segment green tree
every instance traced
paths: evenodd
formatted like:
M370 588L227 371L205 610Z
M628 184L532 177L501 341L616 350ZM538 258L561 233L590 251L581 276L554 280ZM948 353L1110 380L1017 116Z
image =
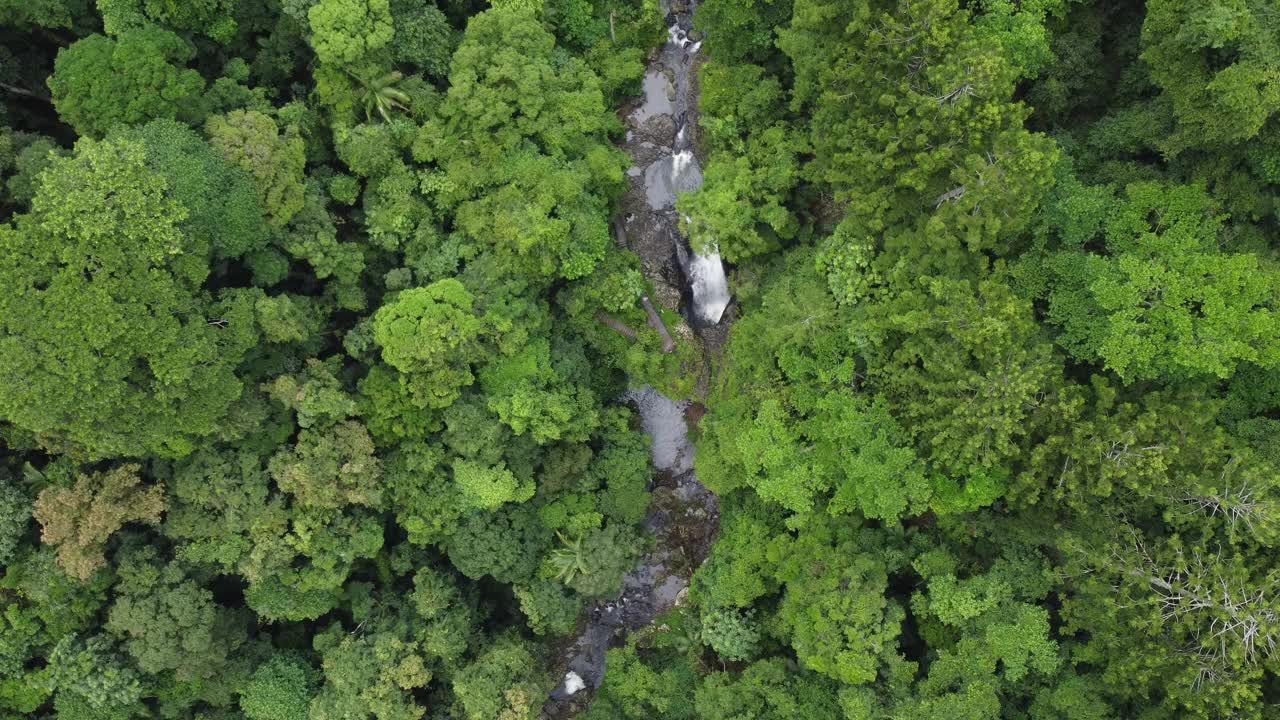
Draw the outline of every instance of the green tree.
M532 482L528 480L521 482L503 465L488 467L466 460L456 460L453 465L453 480L458 485L462 498L469 508L483 510L492 510L507 502L524 502L533 496L534 490Z
M1252 255L1224 253L1219 248L1225 220L1203 189L1193 186L1140 183L1127 186L1122 199L1113 200L1102 224L1063 235L1064 249L1050 259L1051 280L1049 318L1064 329L1059 341L1080 359L1099 361L1126 380L1187 379L1203 376L1228 377L1242 361L1269 368L1280 362L1271 339L1278 333L1274 298L1280 283L1280 275L1270 261ZM1079 245L1094 240L1100 233L1106 256L1084 251Z
M424 687L433 679L427 660L417 642L410 637L407 624L374 623L369 627L349 633L336 624L316 636L313 645L323 657L324 683L311 703L308 717L317 720L345 720L351 718L375 718L379 720L418 720L427 709L416 702L411 694L415 689Z
M1175 492L1175 478L1189 479L1221 465L1232 453L1224 433L1214 424L1218 406L1188 392L1128 392L1097 375L1088 387L1069 388L1049 404L1051 423L1043 439L1025 458L1023 475L1017 478L1012 495L1033 503L1044 494L1087 514L1101 499L1127 496L1147 502ZM1158 508L1149 504L1145 507L1131 505L1129 510L1146 514Z
M888 401L890 410L914 435L934 465L931 471L954 474L978 484L991 483L999 487L1008 473L1007 464L1044 414L1040 399L1060 382L1061 365L1033 319L1030 306L997 280L981 281L975 289L967 281L922 280L920 288L902 292L887 306L869 305L855 332L863 336L863 343L876 348L869 358L870 373Z
M402 118L394 117L389 122L377 123L371 121L347 127L341 126L334 129L334 148L339 158L356 175L370 179L395 174L399 171L408 171L402 160L404 147L403 143L407 132L410 142L416 127Z
M770 658L750 664L740 675L728 672L715 672L707 675L697 689L694 702L697 717L703 720L730 720L734 718L749 717L758 720L782 720L792 718L842 717L834 684L819 676L789 668L783 658Z
M192 44L171 32L154 26L124 31L115 39L96 34L79 40L59 52L48 83L58 115L82 135L100 137L116 125L134 125L158 118L178 119L197 123L202 117L202 96L206 83L197 71L181 67L196 55Z
M266 510L270 479L264 462L258 454L248 449L219 451L211 448L204 448L176 463L167 482L167 489L171 493L165 518L164 534L177 543L176 555L185 562L208 564L225 573L237 572L252 548L249 532Z
M607 141L606 132L612 125L597 78L577 58L557 59L553 37L529 11L503 6L474 16L452 61L450 90L434 117L423 126L412 151L418 161L437 163L444 172L437 202L455 208L455 224L470 237L499 254L504 272L542 279L583 277L593 270L611 240L606 221L608 197L622 187L625 159Z
M635 641L629 641L626 645L608 650L606 658L607 671L603 684L585 717L589 720L611 720L618 717L627 720L646 720L650 718L663 718L669 720L683 720L693 717L694 707L686 700L693 692L696 678L687 666L677 663L663 663L661 657L650 663L639 655Z
M494 513L477 512L464 517L447 541L446 547L452 564L466 576L475 579L488 575L503 583L517 583L531 578L537 569L540 558L551 542L550 533L540 524L534 511L526 505L505 506Z
M791 16L792 0L747 0L740 2L729 0L708 0L696 6L695 17L695 26L718 40L708 44L708 51L714 61L729 64L766 60L775 51L776 31L786 25Z
M850 399L834 393L819 400L818 411L806 421L806 433L815 441L822 463L834 469L833 492L827 511L833 514L858 512L867 517L889 521L896 518L920 513L932 494L923 463L909 441L908 435L890 414L887 403L880 397L869 404L860 398Z
M261 617L276 620L308 620L317 618L334 609L341 599L344 585L357 562L376 556L384 542L383 522L370 511L355 506L337 510L289 506L278 496L272 499L251 527L250 536L253 546L239 572L249 581L245 593L246 603Z
M171 671L179 682L214 679L228 673L228 658L246 638L242 618L215 604L212 593L188 577L181 566L172 562L162 565L155 561L154 552L140 552L123 560L119 566L120 579L116 587L116 599L109 612L104 628L118 638L142 671L154 674Z
M164 179L148 170L144 145L120 139L101 142L81 141L74 157L57 160L44 174L30 214L17 217L16 227L0 226L0 281L11 290L0 297L0 374L13 380L0 388L0 413L15 424L54 440L81 444L93 457L154 454L173 457L189 453L198 439L214 433L242 392L235 366L257 339L250 292L225 290L215 296L201 288L209 273L209 238L182 231L187 212L171 197Z
M37 136L32 138L21 149L17 149L13 159L13 173L6 183L11 202L26 208L36 193L38 177L55 158L68 154L66 150L57 145L52 139ZM13 143L16 147L23 142L19 135Z
M7 566L27 529L32 516L32 503L29 497L4 476L0 474L0 567Z
M275 123L269 116L253 110L245 111L236 110L224 115L216 115L206 120L205 129L211 143L227 160L247 172L255 182L260 202L270 222L278 227L284 225L302 209L304 202L304 185L303 174L305 162L303 141L288 131L282 136Z
M128 718L140 710L139 701L143 694L143 687L139 677L123 660L108 638L98 635L82 640L74 635L67 635L54 646L48 658L48 673L46 682L57 692L57 707L83 709L65 714L74 717Z
M362 204L365 214L366 229L371 240L387 250L407 245L421 238L432 238L436 235L431 208L423 199L419 190L419 177L396 158L382 175L371 179L365 191Z
M309 508L337 509L352 504L375 508L382 507L381 464L375 455L374 444L362 424L348 419L327 429L307 428L300 432L296 444L290 449L283 449L270 461L269 470L279 489L292 495L296 503Z
M0 24L10 27L19 28L30 24L44 28L66 28L79 27L88 22L93 14L86 0L37 0L33 1L5 0L0 3Z
M702 606L725 609L750 607L757 600L774 594L780 589L776 566L782 556L772 547L784 544L785 528L780 515L751 492L736 492L722 498L720 532L709 556L695 573L690 586L690 596Z
M274 401L293 411L298 426L304 429L326 429L345 420L350 416L359 414L357 401L347 392L337 375L341 373L344 356L334 355L323 361L316 358L308 359L302 372L277 377L272 382L261 387Z
M460 708L460 716L469 720L533 720L540 712L550 684L539 670L539 662L525 642L513 636L505 636L497 640L484 652L454 675L452 686Z
M579 615L583 604L581 599L558 583L553 581L535 579L527 584L513 587L513 591L519 603L521 612L525 615L528 626L538 635L566 636L573 632L576 628Z
M629 428L630 413L616 412L604 415L602 438L605 444L594 456L588 471L602 491L599 498L600 511L606 516L625 525L634 525L644 519L652 498L648 490L651 473L648 437Z
M98 572L85 581L70 577L58 567L57 552L50 546L41 547L24 544L14 559L6 563L4 577L0 582L6 599L0 609L0 681L0 708L27 717L44 705L56 688L50 681L55 670L48 669L56 644L65 639L95 631L112 578L109 572ZM109 667L105 664L96 669L106 672Z
M907 258L913 273L934 267L950 274L978 269L981 259L969 253L990 249L1001 251L1030 221L1039 199L1051 184L1052 142L1021 129L1028 110L1011 100L1020 69L989 30L971 20L976 8L950 0L889 4L828 0L796 0L790 26L779 31L778 45L791 58L796 74L791 109L807 111L814 158L807 169L813 178L830 186L845 208L852 240L878 239L889 252L883 261L887 267Z
M319 60L324 63L347 65L356 63L371 52L385 47L394 37L394 29L388 0L320 0L307 11L311 32L310 42Z
M241 692L240 707L247 720L308 720L308 709L318 673L310 666L296 658L282 653L274 655L259 666Z
M1188 148L1220 146L1252 140L1280 107L1280 37L1270 19L1268 5L1226 0L1195 2L1187 0L1159 0L1146 5L1146 15L1142 25L1142 60L1150 70L1151 78L1171 104L1176 123L1174 134L1162 143L1167 153L1176 154Z
M470 597L464 594L456 574L422 566L413 576L414 590L408 598L418 617L417 636L425 652L437 659L443 666L452 670L460 666L463 655L476 638L477 623L474 611L469 601Z
M1154 698L1152 713L1199 718L1230 716L1265 717L1267 701L1261 692L1262 678L1274 652L1278 616L1274 593L1275 574L1227 548L1149 536L1123 524L1100 523L1092 537L1076 537L1063 544L1072 551L1068 571L1073 574L1075 594L1064 605L1064 633L1082 638L1073 656L1102 668L1102 682L1113 691L1132 698ZM1116 637L1117 642L1100 642L1106 636Z
M795 512L806 512L821 502L838 479L839 469L816 463L823 459L798 450L810 444L803 419L815 411L818 398L832 391L846 391L854 382L855 359L846 333L838 329L843 320L825 284L815 271L812 251L795 251L779 261L784 270L760 292L759 307L738 322L731 337L725 383L707 403L715 410L703 419L705 436L694 459L700 479L721 496L743 485L754 489L760 496Z
M750 612L742 613L735 610L716 609L703 612L701 634L703 640L719 657L732 662L749 661L759 654L760 631L752 620Z
M465 511L460 489L443 468L444 454L438 447L424 443L405 443L386 459L386 482L390 508L395 510L397 522L406 532L410 541L416 544L438 543L454 531Z
M991 562L987 572L964 577L956 559L941 549L930 550L917 557L912 566L925 580L927 590L912 596L912 610L918 617L930 619L959 633L960 638L948 652L945 663L931 669L927 684L947 688L956 681L942 679L947 672L971 673L980 667L988 674L1000 671L1010 683L1018 683L1030 672L1051 675L1059 662L1056 645L1049 637L1049 614L1035 604L1044 600L1050 589L1051 572L1042 558L1010 544L1002 556ZM930 623L927 631L941 633L947 632ZM973 669L959 670L963 664Z
M901 560L901 551L887 545L874 531L857 529L839 520L828 520L805 531L786 550L786 557L778 568L778 578L786 585L778 610L778 621L785 630L800 662L807 668L852 686L874 682L882 665L894 654L900 624L905 616L904 609L886 595L889 574Z
M574 571L561 576L561 580L568 586L586 597L614 597L621 591L623 575L634 566L641 553L642 547L637 536L630 528L613 523L599 529L593 529L566 547L558 548L551 556L552 566L558 558L562 562L569 560Z
M327 207L328 199L320 183L313 181L307 183L303 198L302 208L289 222L281 246L291 256L309 264L317 279L328 281L329 291L335 296L338 306L344 309L363 309L366 305L364 295L358 283L366 262L359 244L340 240L335 222Z
M106 33L114 36L151 22L177 30L202 33L224 44L229 44L235 38L238 27L236 20L237 0L197 0L193 2L176 2L172 0L100 0L97 4Z
M430 78L447 78L450 58L457 43L457 35L445 14L433 5L402 0L394 0L389 4L396 35L391 49L396 62L408 63L416 66Z
M263 246L266 240L262 207L249 177L225 160L196 132L184 124L168 119L153 120L142 127L120 130L115 137L141 142L145 149L147 167L163 177L169 195L187 211L181 227L188 236L207 239L214 256L221 258L240 257Z
M446 407L459 397L461 388L472 383L471 363L479 358L478 338L483 327L473 311L473 297L460 282L454 279L439 280L426 287L402 291L395 299L378 310L374 317L374 340L381 349L383 360L406 376L417 405L428 407Z
M1034 79L1054 64L1055 58L1050 40L1058 27L1049 28L1052 21L1063 17L1074 0L1030 0L1023 2L1016 0L986 0L980 5L981 13L974 18L974 24L995 43L1000 45L1003 54L1019 73L1019 79Z
M717 150L741 151L756 133L787 126L781 122L785 114L787 98L780 81L760 65L729 63L711 60L699 68L699 125ZM698 9L704 12L708 4L701 4Z
M556 440L571 441L586 441L598 425L598 398L588 389L567 381L557 367L559 358L554 356L550 343L544 340L535 340L511 356L495 358L479 372L480 386L488 397L487 406L518 435L528 434L540 445Z

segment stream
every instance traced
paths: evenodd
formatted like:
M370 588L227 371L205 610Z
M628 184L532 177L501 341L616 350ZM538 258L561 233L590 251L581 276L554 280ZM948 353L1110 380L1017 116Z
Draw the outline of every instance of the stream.
M675 203L677 194L698 189L702 182L701 167L694 151L697 128L696 70L701 61L701 39L691 24L696 0L661 0L669 30L667 41L649 62L642 85L644 95L624 111L627 130L622 147L632 156L628 188L614 224L617 241L636 254L653 289L653 302L680 313L686 322L671 330L678 342L697 342L706 352L718 349L726 337L730 299L724 267L714 246L705 253L695 252L681 235ZM658 616L684 601L691 576L709 552L718 528L718 501L698 480L693 469L694 450L687 427L701 416L702 405L688 400L672 400L647 386L630 390L619 399L637 409L643 431L651 436L651 459L656 472L652 504L643 524L654 538L652 548L625 577L619 597L588 606L579 633L566 644L559 665L564 675L544 706L543 718L568 718L585 709L604 679L607 648L621 644L629 632L648 626Z

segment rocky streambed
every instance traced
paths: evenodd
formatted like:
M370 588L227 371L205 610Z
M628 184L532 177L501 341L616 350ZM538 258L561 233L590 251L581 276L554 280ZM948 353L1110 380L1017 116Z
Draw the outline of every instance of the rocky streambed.
M668 40L649 62L642 84L643 94L632 106L624 109L627 129L623 147L632 156L628 190L623 197L615 228L620 241L640 258L643 270L654 286L655 301L669 309L678 310L694 328L709 329L719 324L730 302L724 268L714 247L695 253L680 233L680 218L675 206L678 194L697 190L704 180L695 148L697 133L697 69L702 61L702 41L692 25L692 5L663 3L668 11Z
M623 145L634 161L628 173L630 184L614 223L616 239L639 257L645 275L654 288L653 301L684 316L688 326L675 330L677 342L696 342L708 353L722 345L732 312L724 268L713 248L696 253L682 236L675 203L678 193L696 190L702 183L701 167L693 149L697 131L697 71L702 41L691 25L694 3L664 0L669 39L651 59L643 81L643 94L626 112L627 131ZM643 524L654 538L653 548L625 578L620 596L588 607L579 634L565 647L561 664L564 676L544 707L544 718L567 718L586 708L605 677L607 648L621 644L629 632L650 625L656 617L684 601L691 576L708 554L718 527L718 504L715 496L699 482L693 468L694 447L689 439L689 422L701 416L701 406L688 400L671 400L649 386L630 390L620 399L636 408L644 431L649 434L655 475L652 506Z

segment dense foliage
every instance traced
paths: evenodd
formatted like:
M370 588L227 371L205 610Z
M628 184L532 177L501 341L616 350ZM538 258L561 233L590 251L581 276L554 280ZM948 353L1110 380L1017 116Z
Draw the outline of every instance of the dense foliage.
M867 720L1141 720L1275 717L1280 688L1280 2L1263 0L702 0L694 19L705 40L696 141L706 184L677 200L692 245L720 247L736 298L727 345L707 359L687 332L669 355L639 301L653 292L636 257L613 242L609 221L628 182L618 109L639 91L645 56L666 37L657 0L0 0L0 718L55 720L533 720L558 679L556 657L589 601L611 597L648 546L649 442L620 394L641 383L702 401L695 470L720 501L719 536L680 607L608 652L608 674L583 717L593 720Z

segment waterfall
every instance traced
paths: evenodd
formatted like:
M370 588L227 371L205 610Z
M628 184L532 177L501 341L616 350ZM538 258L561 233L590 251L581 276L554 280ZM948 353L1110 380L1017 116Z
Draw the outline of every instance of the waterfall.
M726 274L718 251L713 245L707 253L687 252L681 239L676 238L677 256L690 288L693 306L691 314L698 322L713 325L718 323L730 300ZM673 208L678 194L695 191L702 186L703 177L699 162L691 149L684 149L656 160L644 171L646 200L652 210L666 212ZM687 129L682 125L677 133L677 145L681 144Z
M713 325L718 323L730 300L726 274L718 250L713 245L710 254L704 256L696 252L690 260L688 272L691 286L694 315L705 323Z
M717 247L713 244L708 248L709 252L703 253L686 251L682 242L677 244L677 257L689 284L692 300L692 314L697 321L713 326L718 323L730 300L726 274Z
M695 191L701 187L703 178L700 166L692 151L686 149L671 155L671 168L670 172L672 188L678 193Z

